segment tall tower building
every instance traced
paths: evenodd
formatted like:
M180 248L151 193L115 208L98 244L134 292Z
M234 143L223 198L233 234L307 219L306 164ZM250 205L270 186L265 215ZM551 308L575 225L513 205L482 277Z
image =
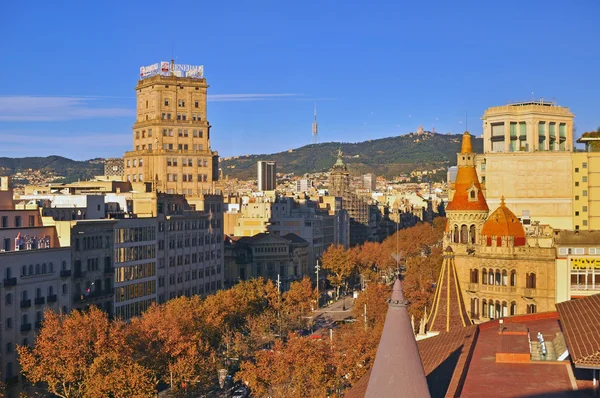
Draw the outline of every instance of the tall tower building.
M179 65L171 61L140 68L140 79L136 87L137 107L136 121L133 126L133 150L125 153L124 160L124 178L129 181L151 182L154 191L192 196L197 196L211 192L214 182L218 180L218 153L210 148L210 125L207 119L206 105L208 85L203 75L203 66Z
M276 162L272 161L258 161L257 165L257 169L258 191L271 191L276 189Z
M312 126L312 131L314 142L315 145L317 143L318 133L317 113L316 109L316 105L315 103L314 110L314 118Z

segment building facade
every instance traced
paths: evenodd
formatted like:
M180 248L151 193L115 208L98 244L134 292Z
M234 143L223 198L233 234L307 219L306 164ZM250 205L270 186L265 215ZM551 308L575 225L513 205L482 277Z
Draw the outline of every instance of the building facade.
M271 191L276 189L277 182L276 179L276 162L272 161L257 161L257 185L258 191Z
M484 154L477 156L478 172L484 189L487 202L493 207L499 206L501 196L518 217L550 225L554 228L565 229L575 229L573 202L573 115L568 108L542 101L532 101L493 107L486 110L482 118L483 124Z
M218 181L218 154L210 148L210 125L207 119L206 102L208 85L204 77L199 76L179 77L173 61L166 72L147 77L143 76L136 86L136 121L133 126L133 150L126 153L124 157L124 175L126 180L134 182L138 181L151 182L157 191L169 193L196 196L213 191L213 182Z

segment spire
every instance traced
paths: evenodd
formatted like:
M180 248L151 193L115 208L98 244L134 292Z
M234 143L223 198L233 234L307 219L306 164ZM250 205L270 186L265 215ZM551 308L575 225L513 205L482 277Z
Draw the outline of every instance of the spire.
M463 328L471 324L471 322L467 314L459 283L455 263L453 249L449 246L444 253L444 258L437 284L430 316L427 323L428 330L433 331L447 332Z
M333 167L340 166L345 168L345 165L343 161L343 154L341 148L341 146L338 150L338 153L336 162Z
M461 153L462 154L469 154L473 152L472 147L471 136L468 131L465 131L462 138Z
M410 321L410 317L407 308L408 303L404 299L401 282L397 278L392 291L392 297L390 301L382 335L365 396L366 398L404 396L417 398L430 397L425 374Z
M452 199L448 204L446 210L451 211L476 211L489 212L488 206L483 194L479 181L475 164L475 155L472 148L471 135L466 131L462 137L461 152L457 154L457 160L458 170L454 186L454 195Z

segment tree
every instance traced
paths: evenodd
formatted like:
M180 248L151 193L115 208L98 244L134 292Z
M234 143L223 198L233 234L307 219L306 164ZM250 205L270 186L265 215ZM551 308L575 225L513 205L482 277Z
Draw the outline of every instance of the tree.
M85 398L105 397L122 398L136 398L151 397L155 394L156 388L156 380L148 369L136 363L129 357L121 355L114 351L96 358L89 369L85 382Z
M426 306L431 308L433 296L435 292L435 284L439 275L443 259L441 247L434 247L428 256L420 256L407 259L406 268L403 285L405 298L410 302L409 311L415 318L421 320Z
M95 307L91 307L89 311L81 312L76 310L67 315L63 314L58 314L50 310L45 311L42 326L32 349L26 346L17 346L22 373L33 383L43 382L47 384L48 391L62 398L82 397L85 392L86 381L89 369L97 358L109 352L113 346L111 325L106 314Z
M347 280L354 272L356 268L354 255L353 257L350 251L345 249L342 245L331 245L323 254L322 258L323 268L329 272L327 277L330 282L336 289L336 296L339 296L339 291L340 287L346 284Z
M236 377L251 387L254 396L259 397L273 396L278 397L326 397L329 391L334 385L334 370L330 346L327 341L302 337L292 333L286 343L277 339L272 350L261 350L256 353L255 361L246 361L241 364L241 370Z

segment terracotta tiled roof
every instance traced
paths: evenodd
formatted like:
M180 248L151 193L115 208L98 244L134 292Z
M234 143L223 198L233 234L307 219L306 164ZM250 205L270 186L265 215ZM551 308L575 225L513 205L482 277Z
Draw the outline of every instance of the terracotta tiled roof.
M481 234L488 237L497 236L498 238L508 236L514 237L514 246L522 246L526 244L526 233L520 221L515 215L505 204L503 196L500 205L487 219L482 229ZM488 240L488 246L490 243Z
M428 330L435 331L450 331L464 328L472 324L467 314L458 279L452 247L448 247L444 253L442 266L438 280L434 297L433 304L427 324Z
M489 211L487 203L483 195L474 163L470 158L476 156L472 152L472 148L471 139L469 133L465 132L463 136L461 151L459 155L458 170L454 187L455 191L453 199L448 205L446 209L451 211L458 210L474 210ZM477 191L476 197L471 199L469 192L474 187ZM464 162L460 160L465 157L469 157L468 161Z
M418 349L420 354L430 393L432 397L452 397L459 396L462 384L465 378L470 356L474 347L478 330L476 325L470 326L447 333L443 332L438 335L417 342ZM347 398L364 398L371 373L371 369L343 396ZM398 396L405 396L400 394Z
M588 297L568 301L556 304L569 353L575 366L586 368L600 368L600 294L596 294Z
M426 379L410 320L406 300L404 299L401 282L398 278L394 285L381 338L366 391L365 397L376 398L397 396L401 391L404 396L415 398L430 397Z

